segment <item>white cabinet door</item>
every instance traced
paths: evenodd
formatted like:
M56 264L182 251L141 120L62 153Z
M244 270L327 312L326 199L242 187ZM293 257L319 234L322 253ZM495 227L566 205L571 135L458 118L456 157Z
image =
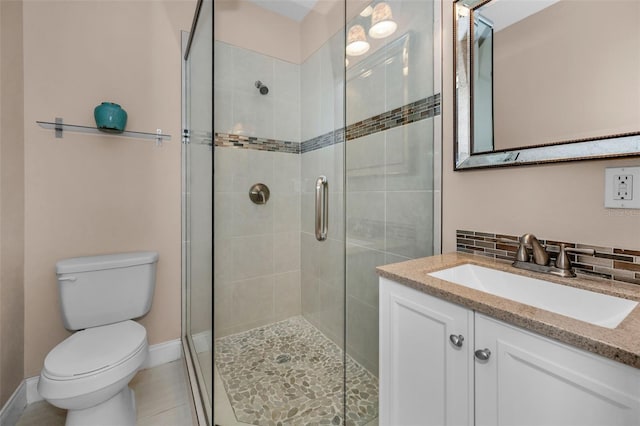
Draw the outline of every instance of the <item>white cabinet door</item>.
M380 278L380 365L379 369L380 391L379 421L382 426L445 425L465 426L473 424L473 312L386 279ZM451 335L462 336L461 346L456 346L451 339Z
M523 330L477 313L475 319L475 339L476 349L490 349L491 355L487 361L476 360L475 370L476 422L478 426L518 425L605 426L623 425L634 426L640 425L640 370L613 361Z

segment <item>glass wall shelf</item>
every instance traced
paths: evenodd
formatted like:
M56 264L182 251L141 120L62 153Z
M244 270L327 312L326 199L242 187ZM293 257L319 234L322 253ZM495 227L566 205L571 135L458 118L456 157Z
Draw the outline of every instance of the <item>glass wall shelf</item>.
M169 141L172 137L167 134L163 134L160 129L157 129L156 133L132 131L115 131L103 130L96 127L68 124L61 123L61 120L56 119L56 122L36 121L41 127L46 129L55 130L56 134L56 138L62 138L62 134L64 130L76 132L95 134L119 136L124 137L156 140L156 143L160 144L164 141Z

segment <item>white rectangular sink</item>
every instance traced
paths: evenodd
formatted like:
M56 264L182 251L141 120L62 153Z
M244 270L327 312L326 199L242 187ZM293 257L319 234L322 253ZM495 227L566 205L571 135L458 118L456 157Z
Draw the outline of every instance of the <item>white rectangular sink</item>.
M546 281L470 264L465 264L431 273L428 275L447 281L549 311L593 324L608 328L616 328L629 313L637 306L638 302Z

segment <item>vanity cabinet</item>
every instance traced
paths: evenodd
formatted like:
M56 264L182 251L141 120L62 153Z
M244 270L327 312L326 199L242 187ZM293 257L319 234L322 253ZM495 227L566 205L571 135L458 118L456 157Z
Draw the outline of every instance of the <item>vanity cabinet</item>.
M477 348L488 348L491 352L490 358L484 362L476 360L475 375L476 425L565 425L588 426L640 425L640 370L613 361L507 324L481 314L475 313L475 335Z
M541 336L386 279L380 278L380 425L476 425L481 426L510 425L574 425L587 426L640 425L640 370ZM454 345L449 336L460 334L464 336L461 348Z
M439 299L381 277L379 299L380 303L379 364L379 421L381 425L399 426L404 425L454 425L473 425L473 383L471 379L473 371L473 312L460 306Z

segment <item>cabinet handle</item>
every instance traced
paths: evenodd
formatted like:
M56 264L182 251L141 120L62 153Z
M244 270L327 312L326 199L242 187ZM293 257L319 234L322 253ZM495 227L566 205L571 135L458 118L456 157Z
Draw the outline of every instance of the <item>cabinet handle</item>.
M478 360L485 361L489 359L491 355L491 351L489 349L485 348L486 349L480 349L475 351L475 355Z
M461 335L453 335L453 334L449 336L449 338L452 344L457 347L462 347L464 339L465 338Z

